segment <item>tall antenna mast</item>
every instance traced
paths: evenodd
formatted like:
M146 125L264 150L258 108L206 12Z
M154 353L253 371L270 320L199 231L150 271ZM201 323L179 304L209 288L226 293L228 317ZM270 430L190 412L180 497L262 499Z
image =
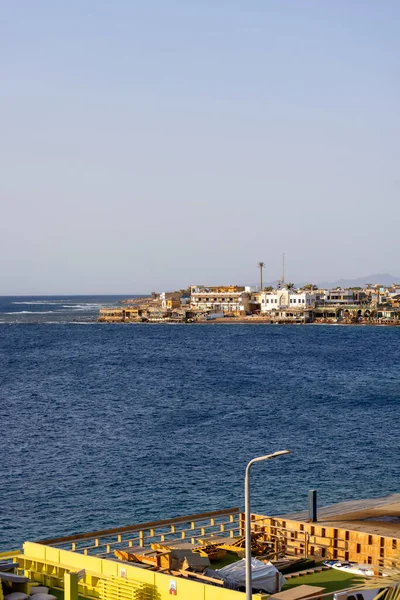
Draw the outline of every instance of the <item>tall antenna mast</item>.
M282 286L285 282L285 253L283 253L282 258Z

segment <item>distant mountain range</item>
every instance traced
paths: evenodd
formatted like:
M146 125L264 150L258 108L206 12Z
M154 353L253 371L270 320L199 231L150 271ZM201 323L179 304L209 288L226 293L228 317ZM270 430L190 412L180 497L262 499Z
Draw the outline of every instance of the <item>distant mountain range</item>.
M327 281L321 281L317 282L317 285L322 288L334 288L339 286L344 288L355 287L364 287L367 283L376 284L380 284L384 286L387 286L400 282L400 278L387 273L379 273L365 276L360 278L350 279L341 279L334 281L329 282Z
M296 287L300 288L300 287L309 283L312 283L321 288L331 289L337 287L349 288L352 287L365 287L366 283L376 284L380 284L384 286L389 286L395 283L400 283L400 276L397 277L387 273L379 273L370 275L372 274L363 277L352 279L341 279L334 281L307 281L295 282ZM278 282L276 281L262 283L264 287L271 286L275 288ZM295 281L289 278L288 281ZM256 286L260 284L253 284Z

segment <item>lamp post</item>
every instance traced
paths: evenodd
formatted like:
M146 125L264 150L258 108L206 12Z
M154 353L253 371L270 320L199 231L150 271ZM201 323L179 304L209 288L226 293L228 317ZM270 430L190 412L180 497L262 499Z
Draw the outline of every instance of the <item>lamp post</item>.
M250 469L254 463L269 460L292 452L288 450L284 450L282 451L278 451L268 455L258 457L251 460L247 465L245 475L245 551L246 573L246 600L251 600L252 596L252 582L251 559L251 532L250 509Z

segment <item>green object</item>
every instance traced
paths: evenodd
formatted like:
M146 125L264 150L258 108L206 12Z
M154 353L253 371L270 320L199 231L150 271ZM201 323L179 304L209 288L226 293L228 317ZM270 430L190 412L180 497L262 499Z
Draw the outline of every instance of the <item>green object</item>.
M364 579L348 573L334 569L330 569L309 575L300 576L289 580L281 590L284 591L303 584L306 585L313 585L323 587L325 588L325 593L333 592L364 583Z
M237 553L231 552L228 551L225 557L217 561L213 561L212 564L212 569L220 569L239 560L241 560Z

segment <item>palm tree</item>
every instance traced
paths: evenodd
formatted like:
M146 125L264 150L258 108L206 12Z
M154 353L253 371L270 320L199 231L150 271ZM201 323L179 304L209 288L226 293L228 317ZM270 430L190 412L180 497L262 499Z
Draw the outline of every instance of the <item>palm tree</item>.
M261 292L263 288L262 273L263 268L264 270L265 264L265 263L261 261L258 263L258 267L260 270L260 290Z
M290 282L289 282L285 284L285 287L289 290L293 290L295 286L294 287L294 283Z

